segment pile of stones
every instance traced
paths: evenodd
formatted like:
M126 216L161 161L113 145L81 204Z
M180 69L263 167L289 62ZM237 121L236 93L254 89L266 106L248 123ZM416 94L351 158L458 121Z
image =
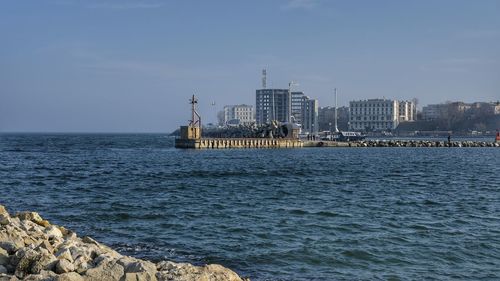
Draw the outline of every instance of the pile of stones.
M163 261L156 263L122 255L89 237L80 238L74 232L63 227L51 224L35 212L20 212L13 216L8 213L4 206L0 205L0 281L28 280L33 281L45 280L64 281L91 281L95 280L146 281L156 280L161 281L173 280L188 281L200 280L209 281L250 281L241 278L234 272L220 265L213 264L202 266L196 266L186 263L176 263L169 261Z
M454 142L440 141L404 140L366 140L368 141L353 142L351 146L368 147L500 147L500 143L493 142L471 141L452 141Z

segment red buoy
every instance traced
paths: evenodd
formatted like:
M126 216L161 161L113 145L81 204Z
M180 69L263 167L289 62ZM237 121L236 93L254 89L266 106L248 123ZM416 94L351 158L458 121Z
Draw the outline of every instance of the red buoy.
M498 142L500 142L500 133L497 129L496 137L495 141Z

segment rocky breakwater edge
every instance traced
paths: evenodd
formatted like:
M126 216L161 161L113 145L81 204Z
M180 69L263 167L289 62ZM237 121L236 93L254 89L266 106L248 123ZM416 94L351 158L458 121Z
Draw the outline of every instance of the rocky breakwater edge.
M434 141L412 140L370 140L366 141L350 142L349 145L351 147L500 147L500 142L469 141L454 141L450 142L444 141Z
M123 255L87 236L80 238L74 232L63 227L51 224L35 212L21 212L11 216L7 211L4 206L0 205L0 281L28 280L33 281L45 280L64 281L92 281L96 280L139 281L171 281L175 280L184 281L249 281L249 279L242 279L234 272L220 265L213 264L202 266L196 266L186 263L176 263L169 261L163 261L156 263Z

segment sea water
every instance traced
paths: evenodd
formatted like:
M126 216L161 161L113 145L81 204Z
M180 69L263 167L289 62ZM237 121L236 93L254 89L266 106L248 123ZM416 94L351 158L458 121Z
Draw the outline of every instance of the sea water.
M291 149L189 150L173 149L173 138L160 134L0 134L0 202L12 212L27 210L38 211L45 219L73 230L81 236L89 235L125 254L156 261L165 259L197 264L218 263L254 280L402 280L411 279L462 280L500 279L500 148L313 148Z

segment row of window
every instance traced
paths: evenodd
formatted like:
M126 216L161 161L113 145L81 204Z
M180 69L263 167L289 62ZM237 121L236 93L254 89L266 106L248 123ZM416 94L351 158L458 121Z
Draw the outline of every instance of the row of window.
M362 103L358 104L354 103L351 103L350 106L351 108L356 107L393 107L393 103L380 103L372 104Z
M351 122L350 125L354 128L363 129L367 127L372 128L379 128L377 129L386 128L392 128L394 124L393 122Z
M392 120L391 116L389 115L385 116L352 116L351 115L350 120L354 121L355 120L375 121L382 120L380 121L388 120Z
M355 109L351 109L350 113L353 114L360 114L365 113L363 114L381 113L392 114L392 109L384 109L380 110L378 107L375 111L375 109L372 110L371 108L367 110L366 109L362 110Z

